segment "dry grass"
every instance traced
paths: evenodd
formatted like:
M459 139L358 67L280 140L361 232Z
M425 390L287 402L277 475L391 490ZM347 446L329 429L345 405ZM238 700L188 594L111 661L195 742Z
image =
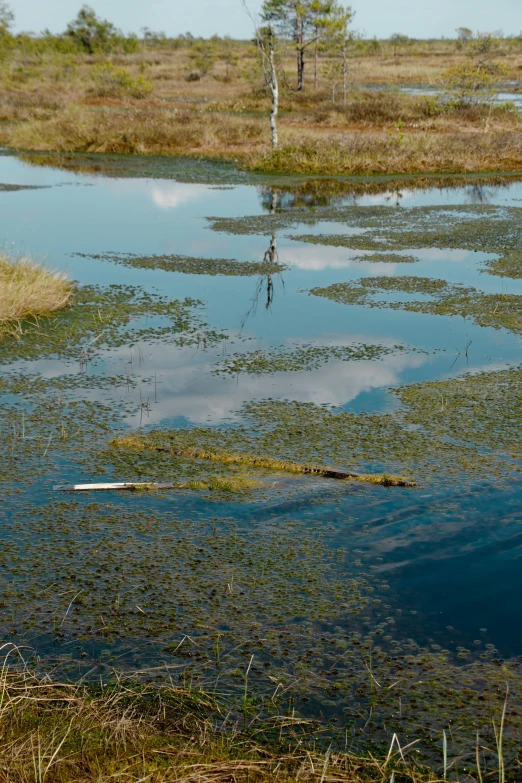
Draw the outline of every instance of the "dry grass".
M318 103L312 108L293 111L280 119L281 149L274 154L269 146L266 118L237 112L196 109L135 108L130 111L119 108L93 110L88 107L69 106L53 113L50 118L27 121L4 129L3 141L20 150L145 154L183 154L233 160L245 168L319 174L476 172L522 170L522 139L519 116L498 110L487 119L479 109L423 118L423 104L404 96L360 93L354 96L344 110Z
M247 167L324 174L498 171L522 168L520 149L520 115L500 108L474 107L445 112L434 98L389 91L376 92L367 88L371 84L387 88L402 84L441 85L446 68L464 63L466 52L458 51L452 41L413 42L395 57L390 43L382 42L379 54L351 53L348 97L344 104L341 86L337 84L335 104L327 71L330 59L321 52L318 90L313 87L313 62L308 62L306 90L299 94L293 89L295 64L291 47L281 54L282 69L280 130L281 150L276 156L270 155L268 118L269 98L263 86L256 50L249 42L234 42L228 65L224 43L187 43L157 50L145 47L141 53L111 55L111 73L126 73L123 87L101 97L95 76L106 68L106 56L42 54L38 56L12 50L0 69L0 119L6 120L0 130L0 142L20 150L192 155L231 160ZM506 79L519 80L522 72L522 48L514 42L505 42L498 56L506 70ZM194 52L202 47L213 51L210 71L194 81L186 80L194 71ZM150 93L126 89L124 84L137 84L141 80L153 86Z
M217 114L184 110L176 113L166 109L136 109L131 113L120 111L95 111L70 105L62 112L56 112L49 120L37 120L21 124L7 133L7 139L10 145L19 149L32 150L81 151L111 153L200 153L229 155L237 150L249 149L264 137L264 125L262 121L237 115Z
M314 140L303 135L299 143L288 144L276 152L270 151L261 154L251 153L244 162L245 167L255 170L321 174L395 174L432 173L437 174L498 171L514 171L522 169L522 135L519 131L492 134L466 133L436 134L431 135L419 133L404 134L396 133L350 133L342 136L331 134L328 139Z
M220 728L227 720L217 698L202 691L140 683L129 679L98 687L54 683L34 676L25 670L14 672L4 667L0 674L0 783L98 783L111 780L127 783L266 783L273 781L284 783L387 783L393 774L404 783L435 783L437 776L420 770L396 749L384 760L364 758L330 749L327 753L305 749L301 741L308 722L281 716L262 726L255 720L239 729L229 715L226 732Z
M29 257L13 259L6 254L0 254L0 333L8 331L16 331L22 321L29 318L37 318L67 307L70 303L73 292L73 285L64 274L52 271L36 263Z

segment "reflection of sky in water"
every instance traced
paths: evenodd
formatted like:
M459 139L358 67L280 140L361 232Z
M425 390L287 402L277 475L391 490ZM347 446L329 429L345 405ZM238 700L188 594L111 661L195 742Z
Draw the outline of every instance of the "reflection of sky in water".
M222 354L218 351L198 352L196 357L194 348L181 349L163 345L149 347L138 369L136 355L129 371L132 380L138 372L138 387L126 390L124 382L111 395L135 402L139 399L150 400L150 415L146 420L147 425L169 420L178 423L211 424L238 420L237 412L245 402L269 397L345 407L363 393L368 393L374 389L398 385L402 372L419 368L432 358L423 354L403 352L385 355L382 359L371 361L331 361L321 368L307 372L278 373L255 376L245 374L220 377L211 373ZM103 363L89 369L90 374L104 372L126 377L131 355L127 348L110 352ZM44 377L51 378L70 372L72 368L55 361L41 361L33 365ZM139 425L140 413L128 418L131 425ZM365 336L361 336L361 342L365 342Z
M522 293L521 281L503 280L478 272L487 255L463 250L423 249L404 251L421 259L415 264L355 262L361 251L294 242L289 236L301 233L349 233L340 224L304 225L279 232L279 259L290 268L275 279L275 299L267 311L262 297L241 331L242 319L249 312L258 281L255 277L212 277L127 268L100 260L75 257L72 253L130 252L140 254L172 254L261 261L268 246L269 236L230 236L209 230L205 217L263 214L259 191L251 185L224 190L210 186L157 180L106 179L29 166L9 156L0 157L0 183L50 185L49 189L1 194L0 242L47 258L50 265L67 270L84 284L136 284L174 298L194 297L205 302L202 314L211 328L228 330L227 354L311 342L318 344L384 343L409 345L425 351L392 353L374 361L332 361L312 372L219 378L211 372L223 356L223 344L203 351L153 343L136 346L133 365L129 365L131 347L101 352L87 372L126 376L127 369L138 386L127 390L124 384L109 393L90 391L81 395L93 398L122 397L137 407L140 397L151 400L150 415L143 424L171 423L176 425L234 423L244 402L268 397L334 405L350 410L385 410L397 403L385 390L405 383L450 377L464 372L496 369L520 362L520 338L502 331L483 329L463 319L341 305L307 294L307 289L370 275L415 275L437 277L490 292ZM338 525L340 544L361 548L382 560L381 569L392 575L392 589L425 614L426 632L457 624L473 639L481 625L489 628L494 642L521 652L519 595L521 584L518 541L520 520L512 517L520 490L515 486L506 493L481 488L468 495L388 492L368 489L378 506L367 508L368 495L351 491L331 505L318 506L313 512ZM452 190L402 191L401 206L487 202L521 206L522 184L512 183L508 188L478 188L474 185ZM50 378L79 370L75 364L54 360L31 363L28 369ZM346 198L346 203L395 205L395 194ZM199 507L215 514L213 502L201 499ZM139 425L139 412L129 416L129 425ZM145 357L140 367L135 361L138 347ZM279 512L277 506L266 511L271 519ZM444 503L458 511L439 512ZM264 513L256 506L251 513Z
M296 242L288 237L301 233L362 233L335 223L297 226L280 232L278 239L279 260L289 268L275 279L275 298L269 310L264 310L263 291L257 308L247 319L240 342L235 341L246 313L250 311L257 284L255 277L212 277L127 268L101 260L75 257L72 253L130 252L140 254L172 254L260 261L268 247L268 236L231 236L209 230L206 216L236 216L264 213L257 188L248 185L224 190L211 186L150 179L107 179L27 166L11 157L0 158L0 181L23 184L56 185L47 189L4 194L1 229L5 243L46 257L51 265L65 269L85 284L127 283L157 290L173 298L193 297L205 301L203 316L211 328L229 330L229 353L306 340L326 344L334 333L343 335L348 342L361 333L367 341L400 343L429 351L429 355L419 354L388 356L373 362L330 362L320 370L305 374L285 373L259 378L219 379L210 374L212 360L162 347L153 360L155 372L165 374L165 383L153 420L220 421L234 414L244 401L266 396L314 401L356 409L388 404L378 391L403 383L436 378L491 364L518 361L520 338L503 332L480 328L463 319L341 305L307 294L307 289L370 275L414 275L438 277L471 285L488 292L522 292L520 281L503 280L477 271L488 255L460 250L429 249L407 250L421 260L413 264L354 261L365 252ZM456 204L473 200L475 185L453 190L403 191L401 203L410 205L431 203ZM496 192L503 203L521 197L522 185L515 183ZM386 195L358 197L357 204L389 203ZM466 359L462 351L470 339L472 343ZM394 293L389 299L402 301L403 295ZM106 360L111 366L116 360L111 354Z

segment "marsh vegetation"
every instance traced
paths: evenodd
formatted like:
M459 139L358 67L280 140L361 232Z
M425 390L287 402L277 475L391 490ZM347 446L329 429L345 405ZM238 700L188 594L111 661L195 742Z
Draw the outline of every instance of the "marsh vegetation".
M289 4L266 1L265 20L274 35L274 67L278 85L278 144L273 148L268 121L273 96L264 58L254 43L215 37L208 41L187 36L171 38L147 30L142 38L125 36L92 12L77 17L63 35L14 36L4 27L1 45L2 128L0 138L3 143L22 150L189 155L235 161L246 169L324 174L499 171L522 169L519 114L516 103L522 50L520 38L479 33L463 45L461 41L366 40L354 31L351 14L341 13L339 3L300 4L307 9L295 80L296 61ZM513 100L495 101L499 90L513 90ZM402 91L407 86L420 87L420 95Z
M0 197L9 204L9 241L32 250L0 256L0 645L0 779L16 783L222 781L295 781L355 783L516 782L521 773L522 691L518 550L520 534L522 370L520 365L522 152L517 89L522 52L520 38L461 33L454 41L363 40L335 14L315 42L310 27L294 42L277 0L264 5L273 32L257 30L276 70L279 106L277 146L271 143L267 120L273 100L255 42L125 35L85 7L62 35L13 35L5 6L0 2L1 141L25 152L0 155ZM121 482L143 484L143 492L55 494L59 483ZM496 100L505 79L514 102ZM156 482L169 483L168 491L146 491ZM312 3L322 13L337 4ZM49 266L33 262L44 252Z
M29 257L12 257L5 252L0 254L0 337L10 332L15 334L22 331L22 322L31 320L35 321L42 316L46 316L70 306L74 290L74 284L61 272L54 272Z
M411 206L352 205L346 184L334 183L330 204L324 184L231 189L167 183L176 197L203 193L206 216L225 200L224 217L179 222L179 252L169 251L174 213L152 208L150 252L130 243L127 214L124 233L113 227L115 196L102 190L106 179L80 175L84 198L109 199L102 246L70 238L70 254L60 259L80 276L71 306L2 340L0 392L1 481L6 513L2 519L0 621L4 642L24 647L25 669L9 654L2 716L8 741L1 760L11 779L30 779L35 765L48 780L93 779L110 773L129 781L215 778L380 780L473 780L498 774L499 763L517 779L522 718L520 661L498 649L481 610L471 630L449 630L430 618L421 630L418 602L398 584L399 558L417 557L427 571L432 567L423 547L444 547L443 558L465 557L471 535L509 537L518 531L520 369L514 342L519 334L516 258L518 183L491 191L510 203ZM54 483L84 481L171 482L169 491L111 494L110 498L54 495ZM386 320L369 336L365 313L387 319L435 317L452 326L464 315L472 336L454 358L442 327L440 341L401 320ZM333 396L358 377L383 389L387 402L357 410ZM480 246L483 250L459 283L442 264L436 276L424 253L465 251L464 260ZM296 267L311 249L322 260L335 251L356 259L347 280L340 255L329 272ZM260 323L274 324L289 309L289 317L267 345L258 340ZM484 367L473 346L499 340L492 367ZM409 364L421 372L407 383L385 368ZM208 245L208 259L188 252L203 235ZM27 191L32 199L49 192L66 203L63 188ZM40 167L23 171L62 179L61 172ZM250 192L261 204L256 215L243 202ZM338 482L328 470L369 479ZM144 219L144 202L124 202ZM389 534L390 528L404 530L414 544ZM496 264L508 263L509 276L502 283ZM308 387L320 389L323 397L302 399ZM477 191L444 191L457 200ZM212 422L205 420L220 404L223 412ZM386 184L368 184L378 198ZM487 286L514 286L500 294ZM264 307L251 306L258 292Z

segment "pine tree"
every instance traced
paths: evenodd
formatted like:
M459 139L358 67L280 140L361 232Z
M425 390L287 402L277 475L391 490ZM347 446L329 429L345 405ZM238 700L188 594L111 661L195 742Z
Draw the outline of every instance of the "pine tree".
M337 0L265 0L262 7L262 17L264 22L272 27L281 38L291 40L295 43L297 62L297 90L303 90L305 81L305 55L308 47L325 39L337 28L341 25L345 26L351 17L351 9L344 9Z

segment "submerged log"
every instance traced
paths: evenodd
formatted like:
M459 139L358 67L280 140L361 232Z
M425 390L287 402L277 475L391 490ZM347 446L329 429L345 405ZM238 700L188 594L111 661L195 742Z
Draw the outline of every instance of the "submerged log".
M416 486L416 482L399 476L384 474L362 474L350 471L344 471L328 467L324 467L288 462L265 457L258 457L245 454L238 454L200 450L193 448L180 448L154 446L145 448L158 452L169 453L176 456L215 461L227 464L237 464L291 473L312 475L339 480L353 480L385 486L412 487Z

